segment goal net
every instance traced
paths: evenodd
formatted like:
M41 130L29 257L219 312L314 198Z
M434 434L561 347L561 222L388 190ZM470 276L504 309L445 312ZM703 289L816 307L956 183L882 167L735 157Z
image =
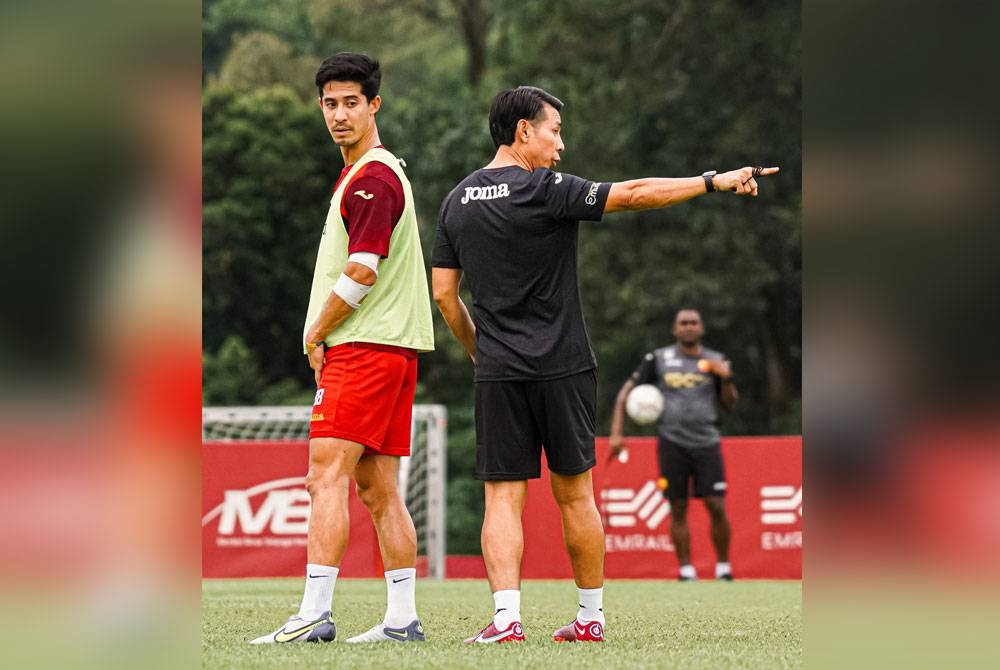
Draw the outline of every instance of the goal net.
M411 432L412 437L411 456L400 459L399 488L416 528L418 543L418 556L426 558L429 577L445 578L446 408L442 405L414 405ZM288 440L293 441L307 441L312 407L203 407L202 441Z

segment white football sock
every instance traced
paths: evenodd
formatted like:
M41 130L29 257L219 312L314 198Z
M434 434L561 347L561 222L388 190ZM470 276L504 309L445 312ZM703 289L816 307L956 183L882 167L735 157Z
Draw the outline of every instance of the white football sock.
M692 564L687 564L680 566L679 576L688 579L697 579L697 574Z
M717 562L715 572L717 578L722 577L720 576L731 574L731 565L727 562Z
M602 625L606 622L603 610L603 587L594 589L578 589L580 608L576 617L581 621L599 621Z
M520 610L520 590L502 590L493 593L496 611L494 617L494 624L497 629L502 631L508 628L512 622L521 621Z
M415 568L404 568L384 572L387 588L387 607L384 619L384 625L391 628L401 628L408 625L417 618L415 603L415 592L416 572Z
M337 577L340 568L315 564L307 564L307 573L304 594L297 616L306 620L315 620L324 612L332 609L332 599Z

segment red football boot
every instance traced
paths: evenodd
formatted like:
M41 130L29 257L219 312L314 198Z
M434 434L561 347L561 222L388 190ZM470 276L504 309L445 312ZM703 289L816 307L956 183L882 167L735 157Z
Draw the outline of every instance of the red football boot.
M522 624L518 621L514 621L503 631L498 630L492 622L476 635L465 640L465 644L486 643L494 643L521 642L525 641Z
M553 640L557 642L601 642L605 641L603 625L598 621L594 621L584 622L577 619L557 630L553 634Z

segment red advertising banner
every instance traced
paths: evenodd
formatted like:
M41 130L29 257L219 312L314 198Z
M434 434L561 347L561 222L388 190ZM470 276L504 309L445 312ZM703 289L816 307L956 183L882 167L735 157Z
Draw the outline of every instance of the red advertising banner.
M259 577L304 575L306 562L306 546L310 501L304 486L308 462L308 442L289 442L244 441L240 442L207 442L203 444L202 563L204 577ZM351 530L348 549L340 568L344 577L373 577L383 575L376 534L368 512L352 489L350 501Z
M202 523L203 573L205 577L301 576L305 567L309 498L303 486L308 460L307 442L204 442ZM801 437L722 438L728 484L727 507L733 533L730 556L735 578L801 578L802 513ZM606 529L606 577L611 578L675 578L677 567L669 534L669 504L660 494L655 438L630 438L628 462L607 461L607 438L597 439L598 466L594 470L595 495ZM572 574L562 541L561 521L545 475L530 482L524 519L525 545L524 578L570 578ZM350 503L351 531L348 550L341 567L343 577L377 577L382 575L376 534L367 511L352 491ZM692 540L692 560L701 578L713 577L715 557L709 538L709 522L702 503L692 498L688 514ZM476 559L465 570L449 559L448 575L480 576L482 559Z
M726 503L732 530L730 560L735 578L801 579L802 514L801 437L723 437L722 446L728 484ZM606 530L606 577L611 578L676 578L678 568L669 534L670 507L657 486L659 477L656 438L645 437L628 439L628 462L607 461L607 438L597 438L598 465L594 471L595 494ZM573 576L563 543L561 521L545 475L539 479L530 481L524 520L525 552L522 575L526 578L569 578ZM710 541L708 516L701 501L692 498L688 508L692 561L700 578L714 578L715 555Z

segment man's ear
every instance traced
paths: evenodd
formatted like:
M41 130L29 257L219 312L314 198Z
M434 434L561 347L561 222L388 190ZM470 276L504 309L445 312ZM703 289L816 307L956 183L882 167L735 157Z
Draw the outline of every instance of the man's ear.
M517 124L515 135L515 141L526 141L530 136L531 122L525 119L520 119Z
M370 110L373 114L378 112L380 108L381 104L381 99L380 95L377 95L369 102Z

